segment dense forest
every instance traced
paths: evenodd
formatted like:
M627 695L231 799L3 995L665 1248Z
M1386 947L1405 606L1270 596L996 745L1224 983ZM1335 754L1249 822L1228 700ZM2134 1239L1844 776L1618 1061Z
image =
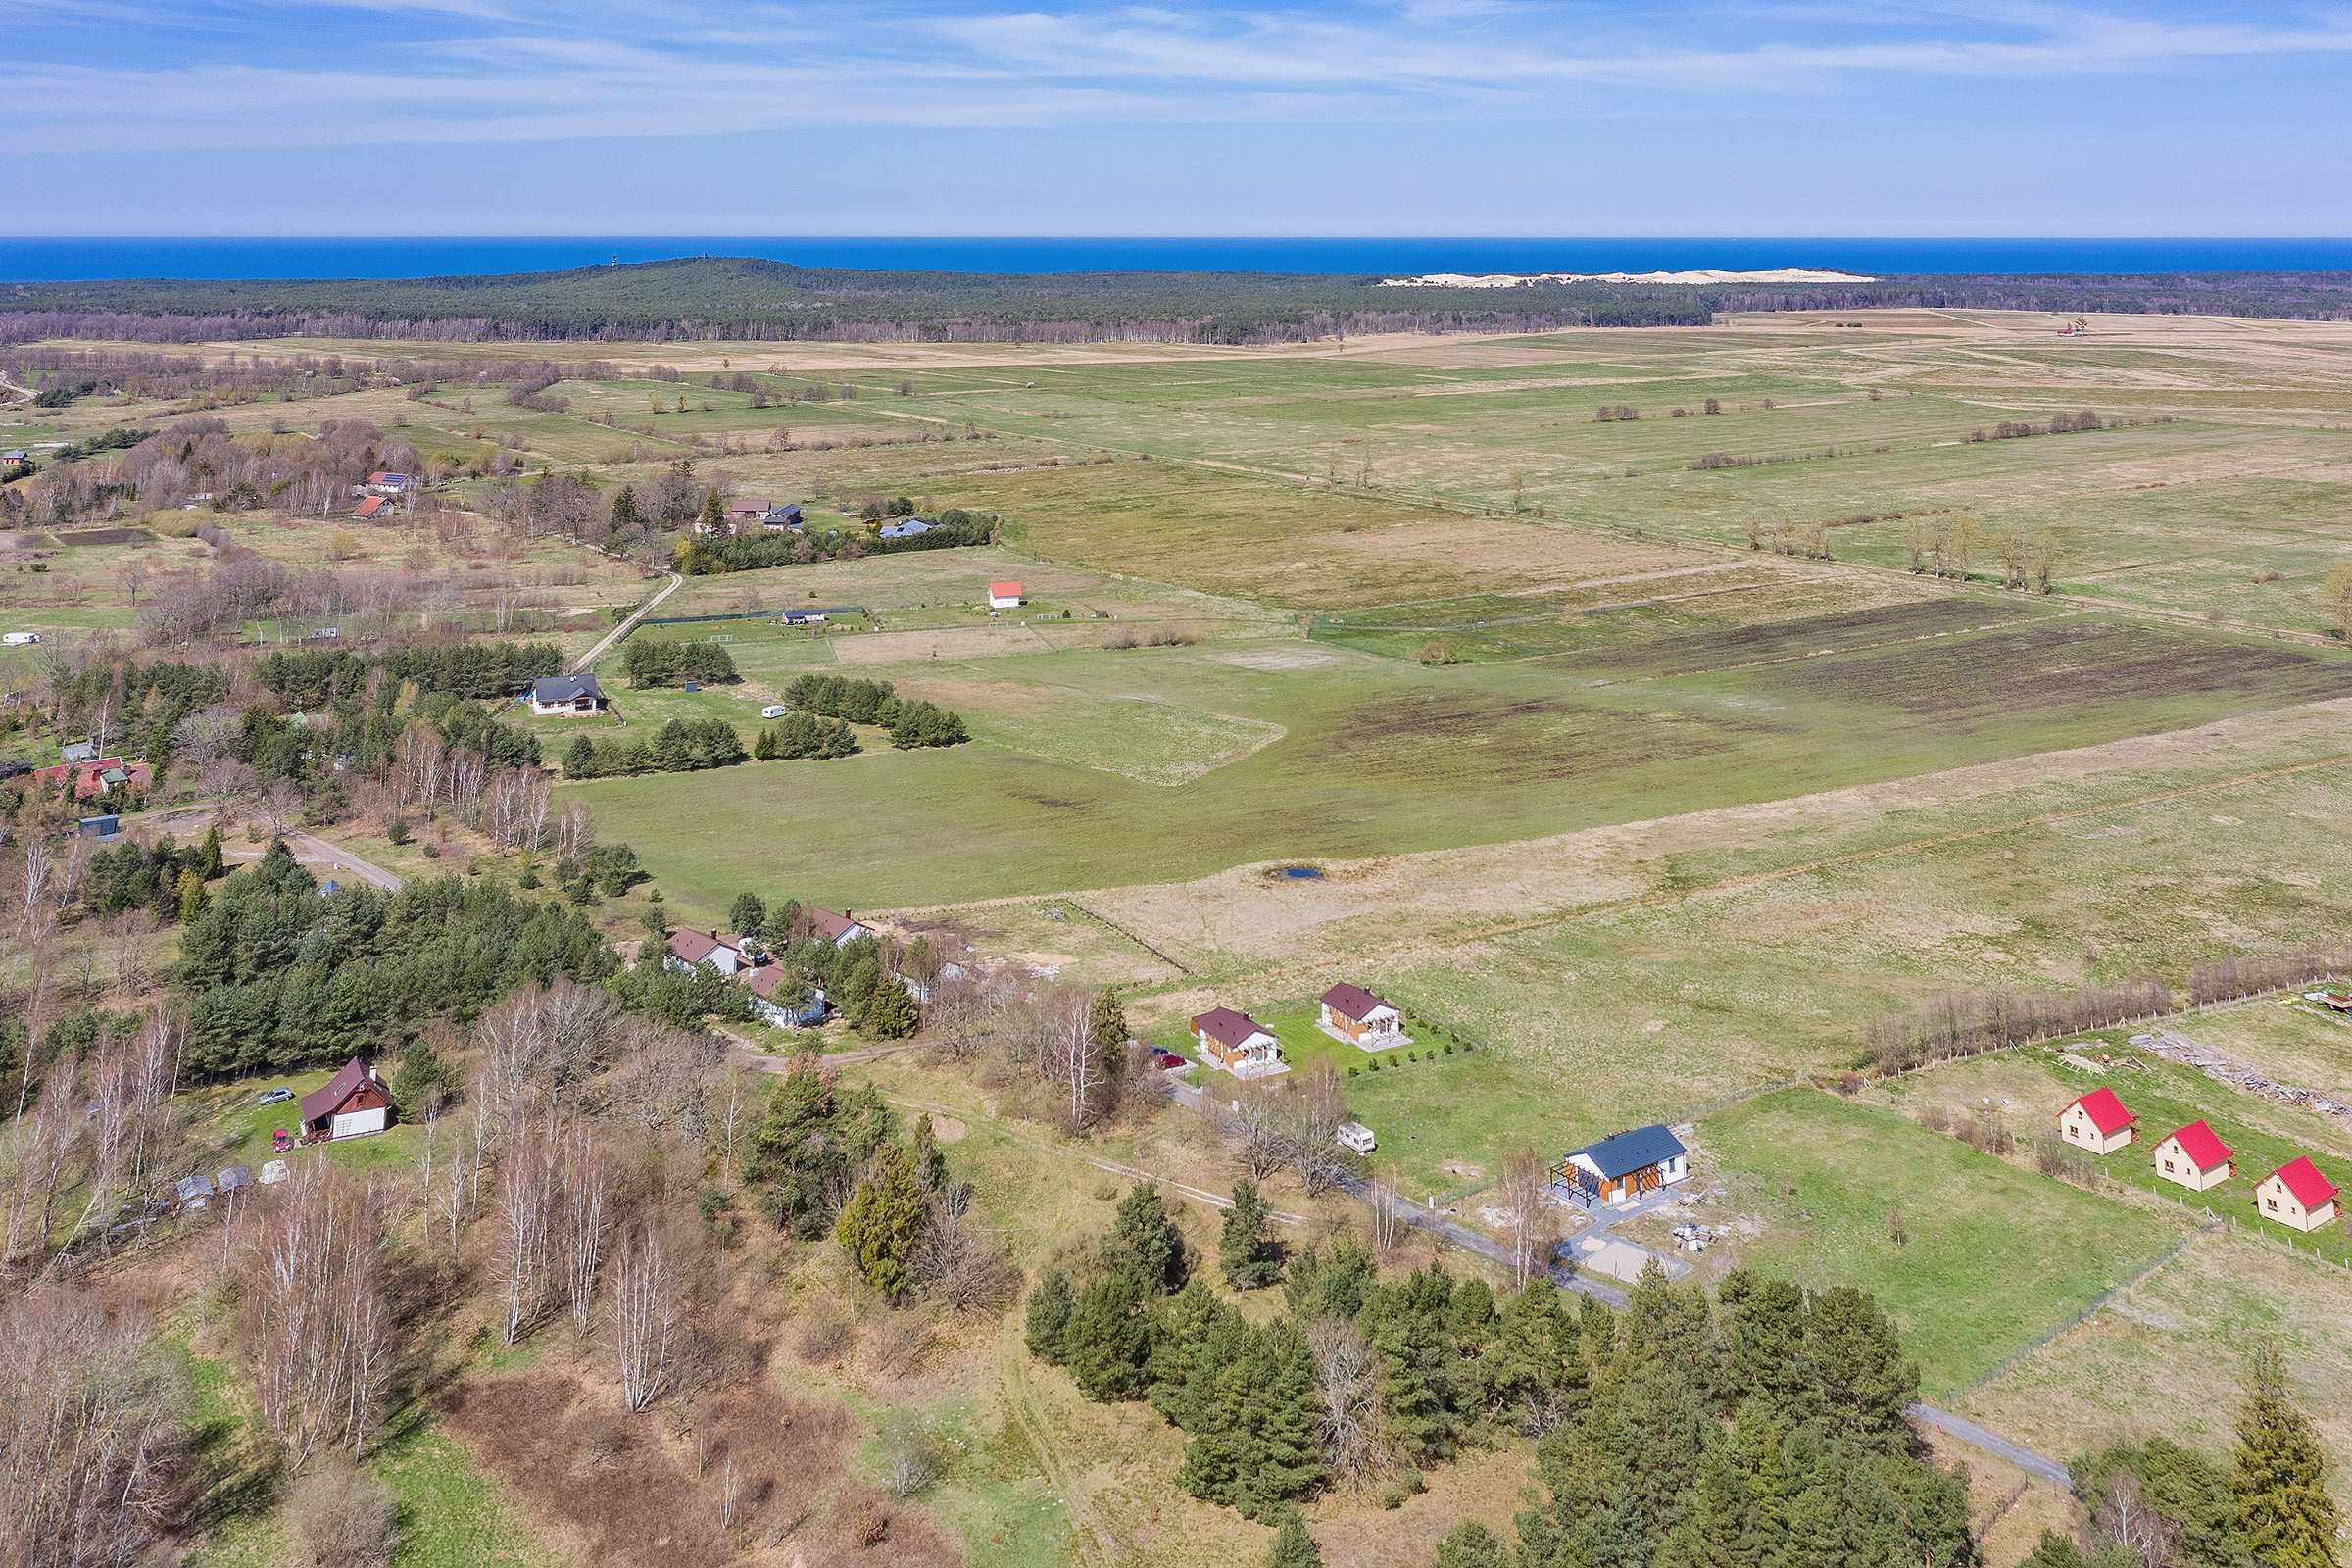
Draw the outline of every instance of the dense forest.
M805 268L760 259L707 257L549 272L412 279L282 280L136 279L12 284L0 296L0 343L62 336L176 343L300 335L432 340L819 340L1283 342L1377 331L1517 330L1578 325L1709 324L1716 311L1921 306L2211 314L2308 318L2352 318L2352 274L2336 272L2106 275L1936 275L1828 285L1672 285L1566 281L1509 289L1384 288L1378 276L1231 272L1078 272L1036 275Z

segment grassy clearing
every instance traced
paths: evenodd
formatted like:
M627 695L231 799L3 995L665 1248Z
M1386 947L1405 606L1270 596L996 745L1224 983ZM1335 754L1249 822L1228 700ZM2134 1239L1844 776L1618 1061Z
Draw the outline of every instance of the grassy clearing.
M2094 1303L2107 1288L2159 1258L2189 1227L2173 1216L2093 1195L2002 1162L1883 1111L1846 1103L1814 1090L1768 1095L1705 1119L1701 1145L1719 1165L1730 1206L1760 1219L1763 1233L1746 1250L1747 1260L1812 1286L1852 1282L1872 1292L1901 1331L1930 1396L1949 1396ZM1908 1245L1890 1237L1890 1214L1899 1208Z
M2328 1482L2340 1508L2352 1507L2352 1315L2343 1311L2345 1276L2293 1259L2245 1237L2207 1233L2193 1238L2178 1257L2082 1324L2067 1331L1960 1401L1962 1411L2044 1451L2070 1456L2160 1433L2221 1456L2229 1450L2246 1351L2258 1334L2281 1340L2306 1411L2313 1417L2329 1459Z
M280 1127L300 1136L298 1101L265 1105L256 1103L258 1094L283 1086L299 1096L323 1086L333 1075L334 1068L315 1068L214 1085L188 1092L195 1102L190 1137L208 1172L232 1164L244 1164L256 1170L270 1158L322 1158L354 1171L403 1171L421 1157L422 1134L418 1128L399 1123L380 1135L336 1141L277 1156L272 1150L272 1132Z
M2089 1074L2060 1059L2060 1047L2037 1047L1953 1064L1902 1080L1893 1086L1895 1102L1914 1113L1931 1103L1961 1117L1987 1101L2004 1106L2012 1130L2023 1140L2046 1136L2059 1109L2092 1088L2111 1085L2139 1119L2139 1140L2104 1158L2072 1148L2064 1152L2076 1168L2209 1213L2277 1243L2286 1243L2352 1269L2352 1237L2339 1222L2308 1237L2261 1217L2253 1205L2255 1185L2297 1154L2309 1154L2339 1186L2352 1181L2352 1131L2341 1120L2261 1099L2123 1044L2124 1029L2069 1042L2107 1069ZM2233 1152L2233 1176L2203 1194L2191 1194L2161 1179L2151 1165L2157 1144L2174 1129L2205 1119ZM2192 1037L2203 1038L2204 1018L2195 1015L2177 1026Z

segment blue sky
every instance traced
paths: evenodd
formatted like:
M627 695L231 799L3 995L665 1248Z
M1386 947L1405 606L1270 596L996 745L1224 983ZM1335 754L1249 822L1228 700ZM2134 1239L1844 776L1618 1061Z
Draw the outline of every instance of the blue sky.
M872 0L859 4L731 3L727 0L0 0L10 57L0 83L0 156L19 177L0 230L34 233L1959 234L2340 234L2352 226L2352 0L2334 6L1852 3L1848 0L1429 0L1309 5L1098 5L1036 0Z

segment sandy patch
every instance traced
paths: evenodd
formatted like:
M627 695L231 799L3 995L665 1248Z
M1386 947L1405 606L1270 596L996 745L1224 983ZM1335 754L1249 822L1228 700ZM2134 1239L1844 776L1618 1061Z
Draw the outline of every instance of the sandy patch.
M1339 662L1337 656L1315 648L1301 648L1295 650L1272 650L1213 655L1212 662L1233 666L1270 672L1284 672L1316 668Z

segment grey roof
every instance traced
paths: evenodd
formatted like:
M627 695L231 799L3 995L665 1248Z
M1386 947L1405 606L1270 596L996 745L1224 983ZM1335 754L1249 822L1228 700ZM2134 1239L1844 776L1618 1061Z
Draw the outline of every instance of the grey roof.
M930 531L933 525L919 518L910 517L883 525L879 531L881 537L892 539L919 536Z
M584 696L602 700L604 695L595 674L569 674L539 678L533 682L532 697L542 704L570 702Z
M1618 1133L1570 1153L1569 1159L1581 1155L1592 1161L1604 1179L1612 1179L1684 1155L1686 1147L1663 1125L1653 1124Z
M61 747L61 760L67 762L74 762L92 760L96 755L96 748L94 742L85 740L67 744Z

